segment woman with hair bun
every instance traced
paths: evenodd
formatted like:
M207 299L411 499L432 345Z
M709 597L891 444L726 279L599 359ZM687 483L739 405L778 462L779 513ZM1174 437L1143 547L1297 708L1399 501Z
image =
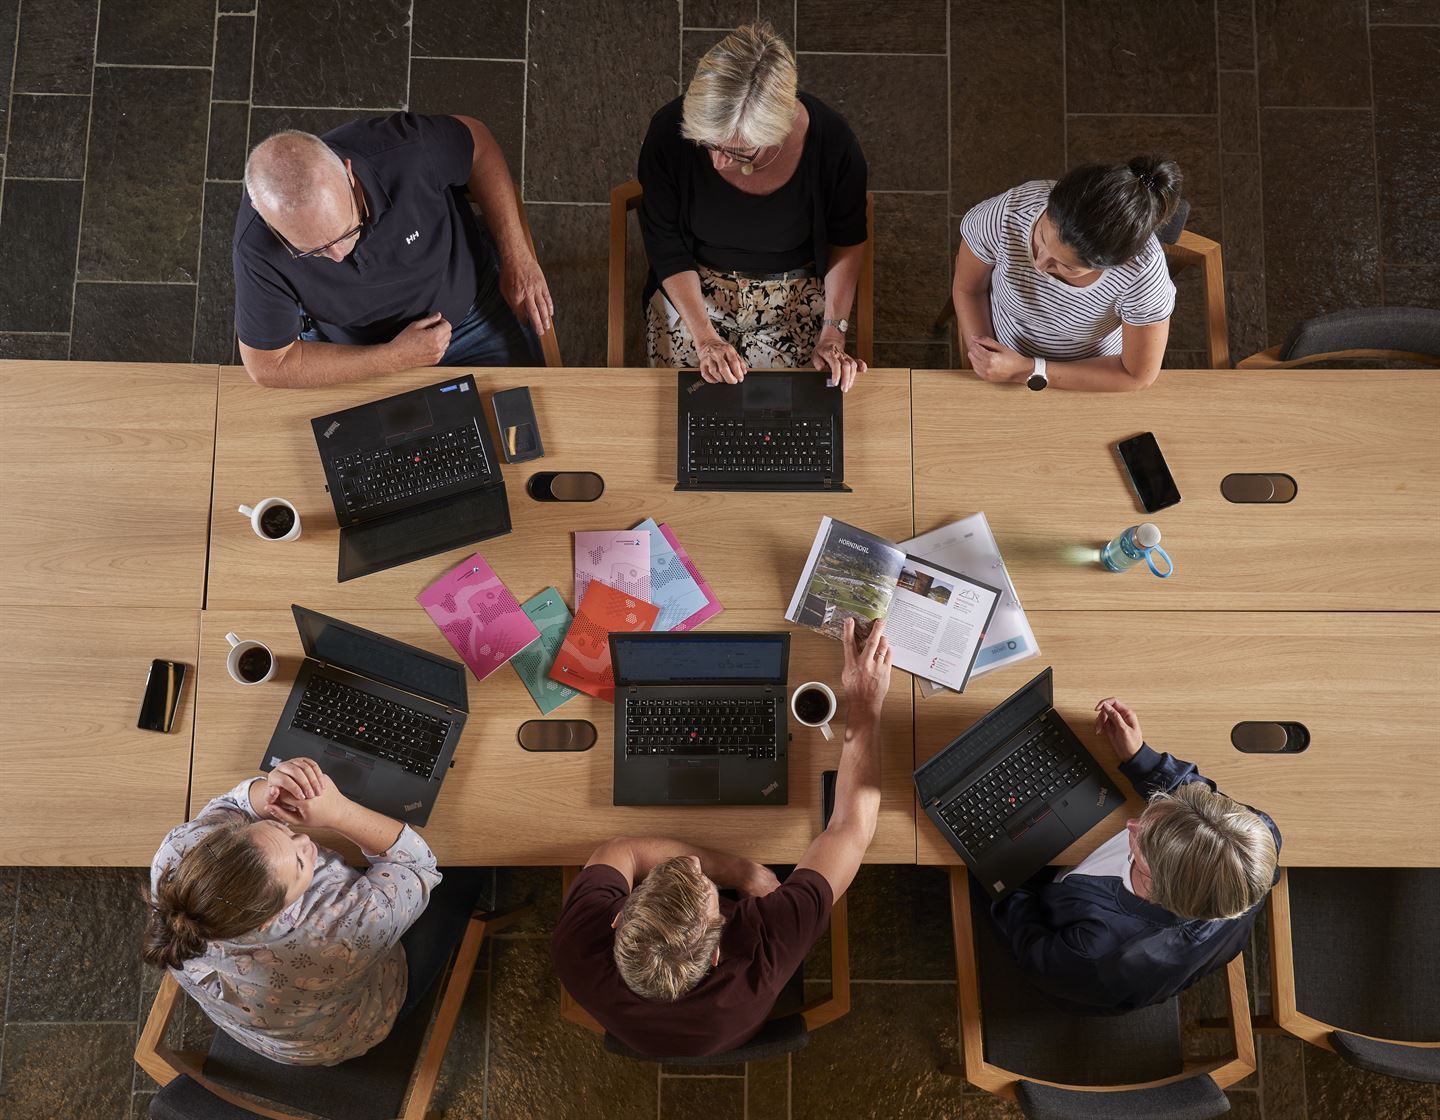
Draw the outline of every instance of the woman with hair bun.
M447 870L443 887L433 852L411 827L346 799L313 760L302 758L282 762L266 777L249 779L206 805L197 818L170 831L153 860L142 954L148 964L167 969L213 1021L239 1043L276 1062L294 1065L332 1065L364 1053L387 1036L395 1023L424 998L464 930L482 886L476 869ZM359 871L291 826L332 829L358 845L370 864Z
M1162 156L1143 156L1118 165L1087 165L1073 169L1058 181L1029 181L972 207L962 221L962 242L957 256L953 295L964 345L976 375L990 382L1024 382L1034 389L1054 388L1097 391L1121 391L1145 388L1156 379L1163 359L1175 294L1156 231L1173 216L1179 204L1182 178L1178 164Z

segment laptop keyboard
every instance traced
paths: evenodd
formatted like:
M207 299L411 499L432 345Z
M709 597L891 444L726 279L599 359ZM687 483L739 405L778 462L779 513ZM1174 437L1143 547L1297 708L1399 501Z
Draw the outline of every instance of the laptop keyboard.
M688 471L693 474L810 475L822 478L832 478L832 426L830 417L799 415L763 420L700 414L688 416Z
M425 778L431 777L452 722L330 679L313 675L307 685L291 723L292 728L313 733L338 744L384 759Z
M776 701L769 699L626 699L626 755L719 756L727 755L772 760L776 758Z
M980 855L1005 834L1016 838L1049 811L1046 801L1078 785L1090 771L1085 761L1076 756L1072 743L1055 727L1043 723L1033 736L943 806L940 813L972 855Z
M335 458L333 467L341 482L341 498L348 513L357 513L412 497L425 496L463 481L490 476L491 470L476 424L473 420L469 425L383 448L366 450Z

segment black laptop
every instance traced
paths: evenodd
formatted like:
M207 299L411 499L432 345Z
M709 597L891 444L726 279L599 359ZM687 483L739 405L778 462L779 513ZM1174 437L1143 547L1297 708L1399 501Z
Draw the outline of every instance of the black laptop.
M739 385L706 382L698 371L678 372L677 490L784 491L849 491L843 480L843 392L827 384L829 372L801 370L793 371L750 371Z
M473 377L466 375L311 420L340 530L339 583L511 531L511 522L503 478Z
M414 826L426 825L468 716L464 665L293 604L292 608L306 656L259 769L267 772L286 759L302 756L314 759L345 795L368 807Z
M615 684L614 804L621 805L787 804L788 797L788 729L787 720L788 632L661 633L611 634L610 645Z
M1027 880L1125 801L1053 706L1052 670L1048 668L957 738L913 773L917 794L924 810L991 898L1003 897Z

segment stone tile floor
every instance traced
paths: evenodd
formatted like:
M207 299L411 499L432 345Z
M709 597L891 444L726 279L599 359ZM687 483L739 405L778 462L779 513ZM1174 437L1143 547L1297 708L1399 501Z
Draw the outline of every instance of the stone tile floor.
M537 913L488 944L470 989L434 1101L454 1120L629 1120L808 1120L873 1116L901 1120L987 1120L1020 1116L1019 1110L942 1073L941 1066L958 1061L958 1023L946 876L936 869L876 865L862 870L851 899L853 1009L849 1016L817 1032L806 1049L788 1058L706 1073L665 1070L606 1054L597 1038L559 1018L557 986L548 966L548 939L560 902L560 872L552 869L497 869L495 898L500 906L534 896ZM0 1115L7 1120L120 1120L144 1116L154 1085L130 1060L137 1034L159 981L138 959L140 869L0 869L0 995L6 1014L0 1041ZM1438 1120L1436 1089L1358 1072L1332 1056L1288 1037L1259 1035L1260 1069L1229 1093L1234 1114L1245 1120ZM1224 1048L1223 1034L1194 1027L1197 1020L1225 1015L1223 987L1212 978L1182 998L1186 1054L1197 1059ZM1253 1004L1261 1014L1269 1008L1263 925L1247 958ZM214 1028L189 1003L174 1028L178 1045L203 1050ZM806 972L818 989L825 984L821 945Z

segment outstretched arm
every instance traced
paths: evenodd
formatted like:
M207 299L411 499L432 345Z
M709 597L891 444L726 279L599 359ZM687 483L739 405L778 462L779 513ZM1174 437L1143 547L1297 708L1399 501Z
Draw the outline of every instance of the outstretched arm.
M848 889L873 838L876 827L881 796L881 754L880 731L881 713L891 674L891 649L883 634L883 619L876 622L864 646L856 650L853 619L845 620L845 666L843 676L847 699L847 719L837 778L834 810L829 825L811 844L796 867L814 870L826 879L836 900Z

